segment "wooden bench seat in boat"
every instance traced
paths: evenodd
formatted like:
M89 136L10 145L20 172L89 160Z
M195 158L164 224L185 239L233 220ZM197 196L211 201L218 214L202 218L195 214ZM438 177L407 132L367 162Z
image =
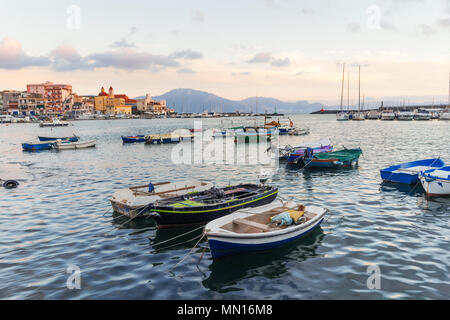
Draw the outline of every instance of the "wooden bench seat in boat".
M241 225L249 227L258 229L264 232L270 231L271 228L269 226L256 222L244 219L236 219L232 221L234 224Z

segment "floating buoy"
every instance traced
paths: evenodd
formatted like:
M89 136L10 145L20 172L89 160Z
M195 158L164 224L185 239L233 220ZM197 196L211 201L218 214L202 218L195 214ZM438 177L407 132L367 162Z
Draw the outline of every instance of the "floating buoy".
M15 180L7 180L3 183L3 187L7 189L10 189L17 188L19 184L20 183Z

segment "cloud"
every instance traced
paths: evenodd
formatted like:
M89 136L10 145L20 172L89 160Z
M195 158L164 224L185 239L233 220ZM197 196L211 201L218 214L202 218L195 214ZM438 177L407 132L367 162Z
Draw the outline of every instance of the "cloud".
M279 67L283 67L287 66L291 64L291 62L289 58L285 58L283 59L276 59L272 60L271 65L274 66Z
M360 31L361 29L361 28L360 24L354 22L347 24L347 26L346 27L348 31L352 33L356 33Z
M380 23L380 28L388 31L395 31L396 29L396 27L391 23L385 19L382 19Z
M450 27L450 18L445 18L437 20L437 25L441 27Z
M137 32L137 27L133 26L130 30L128 34L119 41L117 41L111 44L110 47L115 48L129 48L136 47L136 45L132 42L128 41L127 38L131 36Z
M265 63L269 62L273 59L273 55L270 53L257 53L252 59L248 60L248 63Z
M58 47L52 51L50 55L52 63L52 68L58 71L68 71L88 69L93 68L77 51L74 47L66 45Z
M281 67L287 66L291 64L291 62L289 58L285 58L281 59L281 58L277 59L270 53L266 52L262 52L260 53L256 53L254 57L247 61L249 63L270 63L272 66Z
M23 50L20 42L12 38L6 37L0 41L0 68L5 69L21 69L26 67L39 66L45 66L49 65L50 61L47 57L40 56L36 57L26 54Z
M177 72L179 74L195 74L195 73L192 69L186 68L180 68L182 69L178 69Z
M201 52L190 50L192 49L188 49L186 50L176 51L169 56L175 59L177 59L181 58L186 60L190 60L199 59L203 58L203 54Z
M428 37L433 35L437 33L437 31L432 27L426 24L421 24L417 26L417 31L419 35L422 35Z
M162 55L156 55L144 52L137 52L136 50L127 48L122 48L118 50L108 51L101 53L95 53L88 56L86 58L94 68L109 67L113 67L118 69L133 70L142 70L149 69L156 70L167 67L178 67L180 64L171 57Z
M235 76L246 76L251 75L251 72L232 72L232 74L230 75Z
M203 13L198 9L197 10L193 10L191 13L192 19L194 21L203 23L205 20Z
M60 46L51 52L50 56L52 61L52 68L57 71L68 71L92 69L108 67L125 70L145 70L158 71L164 68L171 67L178 67L181 65L176 60L169 56L161 55L156 55L145 52L139 52L134 49L124 48L97 53L89 54L83 58L72 46Z
M118 41L115 42L110 45L110 47L115 48L129 48L136 47L136 45L132 42L128 42L124 37L122 40Z
M316 12L312 9L308 8L303 8L299 11L303 14L306 15L312 15Z

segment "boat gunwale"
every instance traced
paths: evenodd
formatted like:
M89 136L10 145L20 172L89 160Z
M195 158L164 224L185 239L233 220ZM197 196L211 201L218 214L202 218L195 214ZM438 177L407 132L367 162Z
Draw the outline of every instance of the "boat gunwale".
M212 237L216 240L221 241L217 238L237 239L235 240L244 239L259 239L270 238L276 236L280 236L306 229L313 225L322 220L324 216L328 213L328 209L320 207L314 206L309 206L312 207L322 209L322 213L317 213L315 217L308 221L304 223L297 225L292 225L287 227L287 228L264 232L252 233L238 233L231 231L225 230L229 233L223 233L213 230L221 229L224 224L208 232L205 225L204 235L208 237ZM251 216L259 214L258 213L250 214L246 217ZM307 213L307 206L305 213ZM232 222L234 219L228 222Z

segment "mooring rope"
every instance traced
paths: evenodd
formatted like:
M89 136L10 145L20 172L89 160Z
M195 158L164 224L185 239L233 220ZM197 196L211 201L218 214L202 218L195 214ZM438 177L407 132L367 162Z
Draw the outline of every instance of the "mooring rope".
M175 268L189 256L194 250L200 242L205 236L205 234L202 235L202 236L190 251L178 262L172 267L169 269L167 270L169 271L173 270Z
M194 229L187 232L174 237L161 242L155 243L157 244L152 244L153 246L158 245L169 242L175 239L182 237L186 235L194 232L199 230L203 228L204 227L203 225L199 227Z
M196 236L195 237L185 241L180 242L167 246L160 248L153 248L156 250L160 251L173 247L186 243L190 242L199 238L200 237L202 237L201 233L200 235Z

